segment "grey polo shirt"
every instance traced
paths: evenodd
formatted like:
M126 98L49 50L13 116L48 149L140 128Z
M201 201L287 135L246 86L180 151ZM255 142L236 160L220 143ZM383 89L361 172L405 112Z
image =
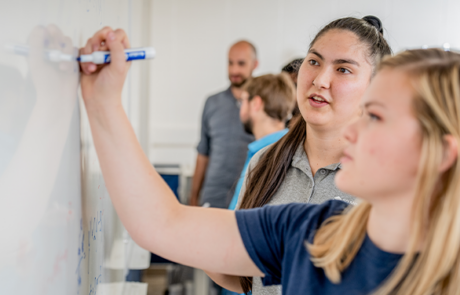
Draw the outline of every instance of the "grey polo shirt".
M236 184L243 168L247 154L248 144L254 140L253 136L246 133L240 120L237 102L229 87L227 90L216 94L208 98L205 104L202 117L201 138L197 148L198 153L209 157L208 165L200 198L200 204L210 203L211 207L228 208Z
M352 196L342 192L335 186L334 179L336 173L340 168L340 163L332 164L319 169L313 177L309 162L302 143L297 149L293 157L290 168L288 170L285 179L271 200L267 205L276 205L296 202L299 203L311 203L318 204L331 199L338 199L353 204L356 202L356 198ZM263 287L260 277L254 277L252 295L282 295L281 286L275 286ZM255 154L248 166L248 171L254 168L259 161L261 157L271 146L271 145ZM239 197L237 208L240 206L244 192L246 188L246 174Z

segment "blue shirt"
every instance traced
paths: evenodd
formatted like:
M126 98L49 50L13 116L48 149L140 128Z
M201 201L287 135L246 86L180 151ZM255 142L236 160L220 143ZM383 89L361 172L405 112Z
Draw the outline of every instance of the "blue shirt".
M236 211L236 217L240 233L245 247L254 263L266 276L261 280L265 286L282 284L283 294L292 295L304 294L351 295L360 295L369 294L377 289L384 280L388 277L403 255L385 252L381 250L366 236L360 249L347 269L342 274L342 281L338 284L333 284L326 276L323 269L315 267L311 261L305 242L312 243L315 232L327 218L334 215L341 214L348 204L341 201L331 200L319 205L294 203L276 206L267 206L255 209Z
M242 186L249 163L253 156L260 150L267 146L272 144L276 142L288 132L288 128L280 131L270 134L260 139L253 142L248 145L248 151L245 164L237 184L233 197L229 206L229 209L234 210L237 204L238 199Z

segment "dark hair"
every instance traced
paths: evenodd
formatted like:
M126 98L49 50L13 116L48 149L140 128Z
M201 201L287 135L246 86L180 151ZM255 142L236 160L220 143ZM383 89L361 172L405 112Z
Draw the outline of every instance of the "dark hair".
M271 146L261 158L257 164L248 174L246 189L239 209L245 209L265 206L272 198L283 182L290 166L294 155L298 148L306 138L306 123L304 119L301 115L297 115L291 122L289 132L277 142ZM380 20L374 16L367 16L361 19L350 17L338 19L330 23L320 30L311 43L310 49L319 38L331 30L343 30L353 32L367 47L371 65L375 69L380 60L386 55L390 55L392 51L390 47L383 36L383 30ZM248 277L240 277L240 283L245 293L248 293L252 288L252 278Z
M305 58L298 58L296 59L295 59L290 62L282 68L282 72L286 72L290 74L293 73L297 73L304 59Z
M386 55L391 55L392 51L385 39L383 35L383 28L380 19L374 16L366 16L360 19L349 17L338 19L330 23L320 30L310 44L310 48L314 45L319 38L329 31L334 29L339 30L344 30L352 32L358 37L361 42L367 45L368 52L368 56L373 67L375 69L379 61Z

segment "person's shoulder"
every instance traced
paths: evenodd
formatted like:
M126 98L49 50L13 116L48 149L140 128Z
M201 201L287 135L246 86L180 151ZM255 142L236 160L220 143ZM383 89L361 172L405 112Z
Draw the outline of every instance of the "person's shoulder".
M226 98L228 95L229 89L226 89L222 91L211 95L206 99L205 104L205 110L214 111L212 110L218 109L223 105L221 104L225 104L228 99Z
M271 211L268 215L272 218L274 222L280 222L288 224L294 228L307 227L305 228L314 231L319 228L324 221L333 216L342 214L350 205L345 202L337 200L330 200L320 204L290 203L282 205L273 205L265 206L265 210Z
M230 89L228 88L224 90L213 94L209 96L206 100L208 102L215 102L220 100L224 98L229 95L229 93Z
M291 203L280 205L269 205L269 207L275 208L279 208L280 211L287 211L293 214L293 216L298 215L303 215L307 214L313 217L313 216L317 217L319 222L322 222L328 218L332 216L342 214L345 209L350 205L344 201L338 200L329 200L320 204L296 203Z
M320 225L327 219L332 216L342 214L347 208L351 206L351 205L346 202L340 200L332 199L334 200L329 200L324 202L320 204L314 205L314 207L311 213L311 216L317 219L318 226L319 225Z
M249 166L252 167L254 167L266 153L275 143L273 143L263 148L256 152L252 158L251 158Z

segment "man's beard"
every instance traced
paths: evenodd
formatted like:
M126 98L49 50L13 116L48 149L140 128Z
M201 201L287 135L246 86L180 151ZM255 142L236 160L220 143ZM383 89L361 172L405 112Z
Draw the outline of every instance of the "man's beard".
M253 129L252 131L253 127L252 121L250 118L248 119L244 122L243 123L242 121L245 132L251 135L253 135Z
M241 82L236 83L232 82L231 81L231 86L234 87L239 88L246 83L248 79L241 76L240 77L242 78Z

